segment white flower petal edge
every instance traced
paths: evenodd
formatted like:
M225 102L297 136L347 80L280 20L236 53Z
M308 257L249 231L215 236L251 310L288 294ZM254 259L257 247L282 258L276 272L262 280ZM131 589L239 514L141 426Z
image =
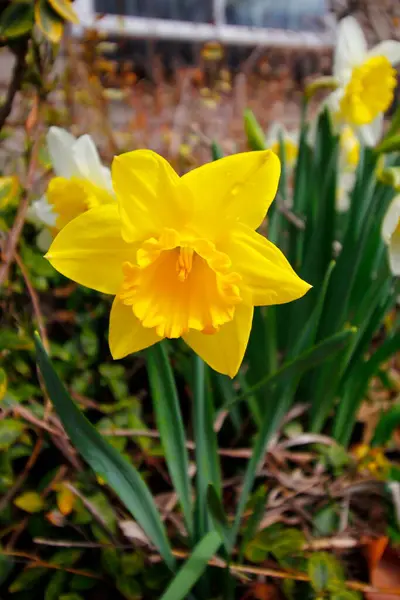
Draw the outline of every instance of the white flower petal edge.
M355 17L349 16L341 20L338 26L338 34L334 58L333 73L338 79L340 83L347 82L351 74L351 69L360 64L364 61L367 54L367 43L363 32Z
M54 227L56 225L57 215L53 210L52 206L47 199L44 195L40 200L34 201L30 210L30 216L32 220L37 223L44 224L50 227Z
M273 121L270 125L266 137L266 145L269 149L275 143L279 142L280 134L284 139L289 135L284 125L277 121Z
M392 273L397 276L400 276L400 199L400 195L397 195L392 201L389 207L382 224L382 236L389 249L389 262Z
M86 134L77 139L72 147L73 157L78 167L80 176L84 179L86 179L98 187L105 189L109 189L109 184L105 175L105 168L102 164L96 147L91 136Z
M381 138L383 133L384 123L384 116L382 112L376 119L370 123L366 125L356 128L357 135L364 144L371 147L375 146Z
M355 182L356 176L355 172L342 172L339 176L337 186L336 207L337 211L341 213L345 212L349 209L350 205L350 193L353 188Z
M368 57L373 56L385 56L390 62L394 66L400 63L400 42L393 40L386 40L381 42L371 49L367 54Z
M57 176L66 178L68 179L78 174L79 172L73 153L73 147L76 141L76 138L64 129L53 126L49 130L47 136L47 144L54 172Z

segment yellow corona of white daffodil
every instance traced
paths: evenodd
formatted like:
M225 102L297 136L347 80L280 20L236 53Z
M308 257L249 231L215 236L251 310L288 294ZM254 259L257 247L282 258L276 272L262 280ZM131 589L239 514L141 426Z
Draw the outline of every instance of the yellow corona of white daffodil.
M51 162L56 176L50 180L46 193L41 199L33 203L31 213L32 218L50 228L55 232L59 231L74 218L91 208L104 204L115 203L116 199L112 187L110 171L102 165L95 145L90 135L84 135L77 139L65 130L57 127L50 127L47 137L47 141Z
M283 147L285 154L285 158L287 166L289 169L293 168L297 160L298 150L299 132L297 131L289 132L282 123L274 122L269 127L266 137L266 147L270 149L277 154L279 154L280 148L280 141L282 138Z
M387 40L380 43L373 48L368 50L364 33L354 17L348 16L340 21L338 28L338 35L334 58L333 74L338 84L338 88L329 96L328 103L336 118L339 123L346 123L356 128L358 133L365 144L374 145L379 137L382 130L384 112L389 108L393 100L396 83L396 72L393 66L400 62L400 42L392 40Z
M276 193L280 171L279 158L271 151L250 152L234 155L200 167L180 177L163 157L149 150L138 150L115 157L112 167L112 180L118 203L112 203L92 209L74 219L59 232L46 257L56 269L76 282L105 293L115 295L110 317L109 343L113 358L120 358L150 346L163 339L180 337L215 370L234 377L242 361L251 329L254 306L285 303L300 298L311 287L297 276L280 250L256 231L263 219Z
M382 224L382 236L385 242L388 246L389 256L389 264L393 275L400 277L400 195L397 195L392 201L388 209Z
M339 164L337 190L336 207L339 212L343 212L347 211L350 205L350 193L354 186L356 175L356 171L359 160L360 152L360 142L351 126L345 125L340 132L340 143Z

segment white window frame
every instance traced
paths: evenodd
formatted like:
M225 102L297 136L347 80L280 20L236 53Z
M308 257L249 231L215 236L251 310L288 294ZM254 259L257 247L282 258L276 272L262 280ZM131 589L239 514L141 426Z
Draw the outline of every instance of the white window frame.
M321 32L296 31L271 28L263 28L229 25L225 21L225 10L226 0L213 0L213 10L214 24L202 23L193 23L184 21L113 15L108 14L99 19L94 7L94 0L75 0L74 7L80 19L80 25L73 27L73 33L78 36L82 34L83 29L89 27L110 35L146 39L157 39L181 41L204 42L215 40L227 45L283 47L304 47L313 48L332 47L335 39L335 18L328 13L326 20L326 29Z

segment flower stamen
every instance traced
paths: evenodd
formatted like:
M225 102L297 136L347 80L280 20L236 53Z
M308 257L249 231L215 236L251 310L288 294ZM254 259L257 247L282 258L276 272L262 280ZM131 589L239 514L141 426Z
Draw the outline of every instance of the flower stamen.
M184 282L187 278L192 269L193 262L193 258L194 250L188 247L181 247L179 250L179 255L176 264L176 268L178 275L179 281Z

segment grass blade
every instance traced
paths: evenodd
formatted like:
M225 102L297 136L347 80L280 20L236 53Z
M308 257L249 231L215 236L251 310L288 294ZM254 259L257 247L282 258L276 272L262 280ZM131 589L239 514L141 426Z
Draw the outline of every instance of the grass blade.
M193 518L191 496L191 488L189 476L189 463L184 426L181 413L174 377L164 344L160 343L147 350L147 369L157 424L169 471L175 490L178 495L190 538L193 534Z
M161 600L183 600L200 578L206 569L208 561L215 555L222 542L220 535L216 532L210 532L202 538L200 542L196 545L192 554L178 572L160 599Z
M150 492L147 486L135 468L115 449L103 438L80 411L68 393L65 387L59 378L37 334L35 334L34 339L38 364L50 398L72 443L93 470L107 482L124 504L147 535L157 548L168 566L173 570L175 562L164 527Z

